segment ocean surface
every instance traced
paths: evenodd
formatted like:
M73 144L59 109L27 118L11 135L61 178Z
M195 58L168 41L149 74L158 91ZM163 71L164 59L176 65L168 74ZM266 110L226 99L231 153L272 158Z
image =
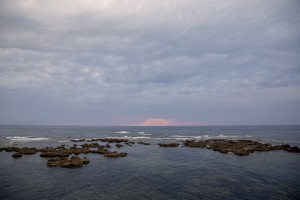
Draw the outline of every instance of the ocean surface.
M0 126L0 147L14 146L19 147L56 147L61 145L74 146L70 139L88 139L109 137L122 138L137 142L132 146L125 146L120 149L113 146L112 150L129 153L127 157L107 158L99 154L87 154L79 156L90 158L90 163L80 168L50 168L46 166L47 159L40 157L38 153L31 155L25 155L21 158L15 159L11 157L14 152L0 152L0 199L6 200L43 199L81 199L160 199L276 199L300 199L300 154L282 151L256 152L246 156L238 156L231 154L222 154L218 152L206 149L190 148L186 147L166 148L159 147L157 143L177 142L181 144L184 140L191 139L202 140L214 138L236 139L246 139L279 145L286 144L300 147L300 126L207 126L185 127L81 127L65 126L61 127L49 126ZM152 143L150 145L136 144L140 141ZM78 145L87 142L77 142Z

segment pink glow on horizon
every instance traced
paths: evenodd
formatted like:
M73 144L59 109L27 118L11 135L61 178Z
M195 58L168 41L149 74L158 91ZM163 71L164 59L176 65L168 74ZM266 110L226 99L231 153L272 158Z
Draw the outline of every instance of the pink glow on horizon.
M138 126L196 126L203 125L199 122L178 122L174 120L170 119L147 119L143 122L135 125Z

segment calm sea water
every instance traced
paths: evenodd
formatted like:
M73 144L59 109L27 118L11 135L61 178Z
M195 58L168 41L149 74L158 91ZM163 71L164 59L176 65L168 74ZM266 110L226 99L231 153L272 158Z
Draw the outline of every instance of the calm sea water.
M80 168L67 169L63 168L50 168L46 166L47 159L39 157L39 153L32 155L24 155L19 159L12 159L13 152L0 152L0 199L151 199L300 199L300 154L281 151L267 152L257 152L244 157L236 156L232 154L223 154L210 150L184 147L170 148L160 148L156 143L163 142L181 142L187 139L195 139L199 140L213 138L240 139L248 139L275 144L289 144L300 147L300 126L224 126L182 127L68 127L24 126L0 126L0 147L14 146L21 147L39 147L67 145L72 146L71 139L112 137L125 138L138 142L139 141L149 142L153 145L146 146L137 144L130 147L126 146L115 150L127 152L129 156L122 158L106 158L98 154L91 154L83 155L91 159L91 163Z

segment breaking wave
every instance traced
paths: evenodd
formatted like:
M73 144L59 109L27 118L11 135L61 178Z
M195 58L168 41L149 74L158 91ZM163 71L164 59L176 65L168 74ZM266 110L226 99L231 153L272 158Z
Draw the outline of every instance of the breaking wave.
M113 133L124 134L129 134L131 132L125 131L118 131Z
M131 140L140 139L153 139L153 138L145 136L124 136L120 137L116 136L113 136L109 137L104 137L107 138L111 138L115 139L113 138L118 139L133 139Z
M22 137L18 136L15 136L11 137L7 137L5 138L11 141L9 142L25 142L40 141L45 141L50 139L51 138L42 137L28 136Z
M146 136L146 135L150 135L149 136L153 134L148 134L144 132L138 132L138 134Z

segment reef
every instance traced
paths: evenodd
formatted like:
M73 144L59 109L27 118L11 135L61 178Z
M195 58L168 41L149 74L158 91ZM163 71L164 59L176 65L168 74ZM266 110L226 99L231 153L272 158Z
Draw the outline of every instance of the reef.
M284 150L290 152L300 153L300 149L297 147L291 147L288 145L283 145L279 146L268 144L261 143L256 141L248 140L236 140L216 139L212 139L208 140L200 141L191 140L187 140L184 142L184 146L189 147L202 148L211 149L215 151L219 151L221 153L232 153L239 156L245 156L256 151L265 151Z
M14 158L20 158L24 155L34 154L40 151L40 157L48 158L47 165L49 167L64 167L68 168L77 167L81 167L85 164L87 164L91 161L84 157L83 159L77 156L83 154L87 154L91 153L96 154L100 154L108 158L126 157L127 153L125 152L109 151L113 147L109 144L113 143L117 143L114 146L119 149L125 145L131 146L136 143L125 139L105 138L99 139L92 139L103 142L107 142L104 146L96 142L90 143L81 144L81 145L74 144L69 148L63 145L57 147L35 148L21 147L23 148L15 147L10 147L0 148L0 152L4 151L9 152L16 152L11 156ZM247 140L237 140L215 139L210 139L208 140L187 140L182 143L184 147L208 149L222 153L226 154L231 153L235 155L242 156L246 156L254 152L283 150L289 152L300 153L300 149L296 146L292 147L289 145L274 145L261 143L257 141ZM156 145L159 145L161 147L177 147L181 144L177 143L160 143ZM140 141L138 144L146 145L150 145L150 143ZM79 142L77 140L73 142ZM78 148L79 145L81 148ZM120 144L123 142L124 144ZM67 158L72 157L69 159Z
M159 143L158 145L161 147L177 147L180 145L178 143L174 143L164 144Z
M57 166L69 168L76 167L81 167L85 164L87 164L91 161L86 158L82 159L76 155L82 154L95 153L104 155L104 157L126 157L128 153L124 152L119 153L115 151L111 152L106 148L113 148L109 144L103 145L96 143L92 143L90 144L85 144L79 145L83 148L77 148L77 144L74 144L71 148L67 148L63 145L56 147L49 147L38 149L39 148L34 148L22 147L24 148L12 147L0 148L1 151L12 152L16 152L11 156L14 158L19 158L26 154L34 154L40 151L40 157L48 158L47 165L49 167L55 167ZM125 145L120 144L115 145L119 148ZM68 159L69 155L70 156L74 154L75 155Z
M85 164L87 164L91 161L86 158L83 158L83 159L77 156L73 156L69 159L65 158L52 158L48 160L47 165L49 167L63 167L67 168L78 167L82 167L84 163Z

